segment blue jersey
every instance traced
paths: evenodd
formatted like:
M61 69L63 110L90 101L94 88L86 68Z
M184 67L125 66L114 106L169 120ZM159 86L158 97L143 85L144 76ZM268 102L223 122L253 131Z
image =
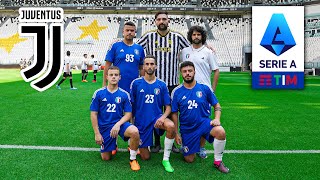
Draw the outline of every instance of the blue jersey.
M119 67L120 71L121 78L119 82L119 87L120 87L128 92L130 91L130 85L133 80L139 77L139 65L143 65L143 60L145 56L143 47L135 43L134 44L130 46L126 45L123 41L119 41L119 42L114 43L107 53L105 60L111 62L115 66Z
M153 123L155 119L160 117L163 113L163 107L170 104L171 102L168 89L165 83L157 78L155 82L151 84L145 81L143 77L136 79L132 82L131 86L131 90L130 92L132 105L133 107L133 111L135 119L135 125L140 126L146 127Z
M98 112L98 123L99 129L109 128L119 121L123 116L124 112L132 112L132 108L129 95L127 92L120 88L115 92L112 93L108 91L107 87L103 87L103 88L96 90L94 94L93 95L91 104L90 109L90 111L94 111Z
M195 130L199 126L200 126L205 119L208 119L210 115L209 104L216 105L218 102L217 98L207 85L197 83L192 89L188 89L181 85L175 88L172 93L172 112L180 112L179 118L180 124L180 132L189 132Z

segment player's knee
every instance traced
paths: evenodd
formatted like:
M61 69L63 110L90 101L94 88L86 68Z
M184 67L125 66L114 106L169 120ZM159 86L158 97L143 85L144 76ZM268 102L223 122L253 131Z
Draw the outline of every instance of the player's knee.
M172 136L176 135L174 134L175 132L175 128L174 123L170 121L170 123L167 123L167 128L166 126L167 133L171 134Z
M140 152L140 156L142 160L149 160L150 158L150 154L141 154Z
M131 129L130 138L135 139L139 139L140 138L139 133L139 129L138 131L137 127L133 126Z
M190 163L194 162L195 159L194 156L185 156L184 158L186 162Z
M101 154L101 156L102 160L107 161L109 161L111 158L112 157L107 155Z
M223 129L220 125L219 128L216 129L215 136L216 139L223 140L226 138L226 134L224 128Z

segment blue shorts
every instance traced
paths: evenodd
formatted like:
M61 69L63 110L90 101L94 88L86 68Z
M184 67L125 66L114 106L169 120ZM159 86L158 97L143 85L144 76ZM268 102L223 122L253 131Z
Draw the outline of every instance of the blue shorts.
M214 141L214 137L210 135L210 132L214 126L211 126L210 123L211 120L209 119L205 119L205 121L193 131L186 133L181 133L182 142L183 146L182 147L183 151L183 155L186 156L200 151L200 141L201 137L203 137L210 143L212 143Z
M116 142L117 138L113 138L110 136L110 132L113 126L110 126L112 127L100 130L100 132L104 140L103 144L101 146L100 151L101 153L106 152L111 152L111 151L116 149ZM124 136L124 134L127 128L132 125L131 123L127 122L126 122L120 126L120 129L118 134L124 141L128 141L129 138Z
M154 127L155 124L157 119L161 117L163 115L159 115L159 116L154 117L152 123L148 124L150 125L145 126L141 123L137 124L137 127L139 131L140 137L140 148L145 148L153 145L153 131L154 131L160 136L162 136L164 134L165 130L157 128Z

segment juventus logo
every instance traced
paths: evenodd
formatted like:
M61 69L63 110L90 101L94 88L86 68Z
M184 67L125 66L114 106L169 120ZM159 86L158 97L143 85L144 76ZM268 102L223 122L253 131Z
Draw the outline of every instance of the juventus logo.
M33 37L34 43L34 60L33 64L25 69L21 70L21 75L24 81L28 82L32 81L30 84L32 88L33 88L39 91L43 91L49 88L57 82L62 72L64 55L64 37L63 28L64 28L62 23L63 19L63 8L19 8L19 32L20 36L24 36ZM34 14L28 17L23 14ZM37 21L37 20L42 23L33 23ZM56 16L52 17L54 13ZM49 52L50 57L47 56Z

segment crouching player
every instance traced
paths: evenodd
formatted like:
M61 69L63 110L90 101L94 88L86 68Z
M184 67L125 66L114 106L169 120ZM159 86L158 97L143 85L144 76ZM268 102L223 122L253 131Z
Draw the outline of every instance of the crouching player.
M155 72L157 67L155 57L151 55L147 55L144 60L143 70L145 71L145 76L140 78L135 79L131 84L131 92L130 92L134 115L134 123L139 130L141 140L140 149L140 155L143 160L148 160L150 157L150 152L148 146L153 146L153 134L154 128L158 135L163 135L164 131L166 131L166 136L164 142L164 152L162 164L167 172L173 172L174 170L171 165L169 161L170 154L174 141L175 133L174 124L171 120L166 117L171 113L170 98L168 88L164 82L160 80L155 76ZM165 111L163 114L163 109L165 106Z
M178 110L180 113L179 117L180 125L180 130L181 136L177 133L175 138L178 144L181 144L181 137L184 156L185 161L190 163L194 161L196 152L199 152L200 148L200 140L202 136L210 143L215 142L213 143L214 149L214 166L220 171L224 173L229 173L229 168L225 167L222 161L222 158L226 142L226 136L225 131L220 122L221 108L216 97L207 85L198 83L194 80L195 74L195 67L193 63L189 61L186 61L180 64L180 71L184 80L183 84L174 89L172 95L172 117L177 132L178 129ZM207 110L210 103L215 108L215 117L212 121L210 118L210 111Z
M130 165L132 170L137 171L141 168L140 167L136 159L137 151L139 144L139 138L140 140L138 129L133 125L128 122L132 116L132 108L130 100L130 96L127 92L117 86L120 79L120 71L118 67L112 66L108 68L107 73L108 84L107 86L97 90L93 95L91 104L90 108L91 114L91 119L92 125L95 135L95 140L97 144L101 145L101 156L103 160L111 160L111 152L116 149L116 140L119 134L126 142L130 137Z

